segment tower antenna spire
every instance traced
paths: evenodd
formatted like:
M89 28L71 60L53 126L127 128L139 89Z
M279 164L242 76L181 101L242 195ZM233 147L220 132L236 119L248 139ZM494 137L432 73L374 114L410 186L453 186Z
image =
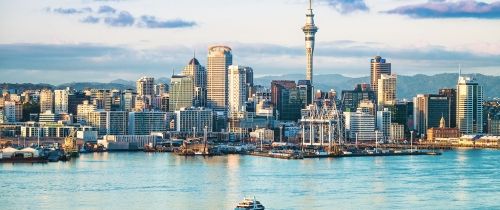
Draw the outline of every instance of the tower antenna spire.
M461 68L461 64L459 64L459 79L461 77L462 73Z
M312 10L312 0L309 0L309 9Z

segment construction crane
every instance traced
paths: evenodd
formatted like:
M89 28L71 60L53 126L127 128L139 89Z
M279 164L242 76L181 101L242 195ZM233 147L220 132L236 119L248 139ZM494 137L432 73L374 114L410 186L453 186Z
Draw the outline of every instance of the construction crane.
M65 142L64 143L63 148L66 154L68 154L73 157L75 157L79 156L78 149L77 140L76 135L77 131L76 129L72 129L69 135L65 138Z

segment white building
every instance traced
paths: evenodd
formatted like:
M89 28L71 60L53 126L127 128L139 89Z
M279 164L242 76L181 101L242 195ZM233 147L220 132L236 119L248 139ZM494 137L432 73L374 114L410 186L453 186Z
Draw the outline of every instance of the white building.
M16 102L12 101L5 101L4 104L4 117L5 121L10 122L17 122L16 119Z
M390 141L393 142L399 142L404 140L405 139L404 134L404 125L403 125L396 123L391 123L390 128Z
M377 111L377 129L381 132L378 134L383 136L381 137L386 140L389 139L390 135L391 117L391 112L387 109L389 108L384 108L384 110L382 111ZM379 85L379 89L380 91L380 87Z
M106 111L100 110L98 111L90 112L88 122L89 125L97 128L99 136L106 135L127 135L128 123L128 113L124 111Z
M88 122L89 116L90 113L96 111L96 106L93 104L89 103L89 101L83 101L83 104L81 104L77 105L77 123L84 124L85 124Z
M149 135L153 132L166 132L169 126L169 122L167 122L167 112L130 112L128 120L128 129L129 135Z
M457 87L457 110L456 114L457 120L457 126L462 134L474 134L483 132L483 87L478 84L476 80L470 77L460 76Z
M253 138L258 141L259 140L265 140L274 141L274 131L270 129L263 128L259 128L252 132L250 132L250 137Z
M212 133L213 123L213 113L211 109L199 108L182 108L181 110L175 111L176 117L176 121L177 123L176 128L178 132L188 133L192 133L194 127L197 134L202 134L206 125L207 131Z
M245 69L246 67L234 65L230 65L229 68L229 95L228 99L229 105L229 112L232 113L243 111L245 111L245 103L248 98L247 93L248 95L246 80L246 73Z
M69 91L67 90L55 90L54 93L54 112L55 114L59 114L68 113L68 101Z
M376 124L375 121L375 116L368 112L363 112L359 107L356 112L344 112L346 129L349 129L349 137L351 140L355 140L357 136L358 141L374 141L376 136L375 131ZM380 139L381 135L378 135L379 139Z

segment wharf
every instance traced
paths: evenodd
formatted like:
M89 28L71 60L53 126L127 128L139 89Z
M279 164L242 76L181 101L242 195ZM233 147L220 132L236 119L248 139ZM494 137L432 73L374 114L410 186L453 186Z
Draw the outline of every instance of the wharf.
M284 155L278 155L275 153L271 153L258 152L250 153L250 155L262 157L266 157L284 159L294 159L317 158L335 158L358 157L368 157L391 156L411 156L434 155L440 155L443 153L439 152L416 151L412 151L414 152L402 152L380 153L352 153L344 154L346 153L332 154L300 154L302 155L296 157Z

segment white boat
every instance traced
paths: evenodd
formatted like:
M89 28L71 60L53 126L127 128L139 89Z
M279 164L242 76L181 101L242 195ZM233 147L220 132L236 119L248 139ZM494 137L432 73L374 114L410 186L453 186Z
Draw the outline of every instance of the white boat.
M265 207L258 201L254 197L253 199L249 198L246 198L242 201L236 206L235 210L265 210Z

